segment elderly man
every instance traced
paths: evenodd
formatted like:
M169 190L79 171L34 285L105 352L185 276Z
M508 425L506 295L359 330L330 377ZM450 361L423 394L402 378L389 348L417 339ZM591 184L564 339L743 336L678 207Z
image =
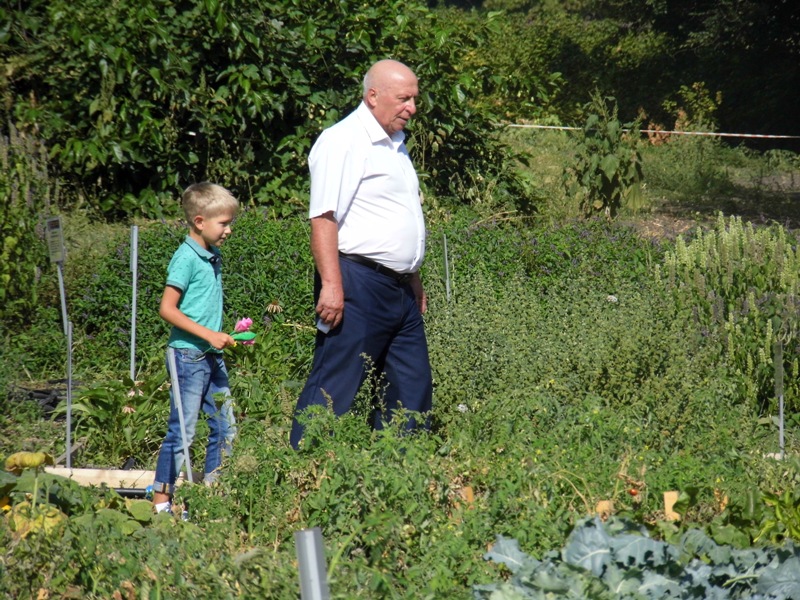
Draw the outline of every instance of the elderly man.
M428 306L418 270L424 258L426 236L418 179L404 144L404 127L416 111L418 79L406 65L393 60L382 60L371 66L364 79L362 104L349 116L322 132L310 153L311 195L309 216L311 220L311 249L316 264L315 293L318 330L312 370L297 404L290 442L297 449L304 432L296 417L309 406L331 404L337 416L349 411L370 366L386 385L377 401L372 426L379 429L398 407L425 413L431 409L432 379L422 315ZM408 428L416 428L417 422L411 418Z

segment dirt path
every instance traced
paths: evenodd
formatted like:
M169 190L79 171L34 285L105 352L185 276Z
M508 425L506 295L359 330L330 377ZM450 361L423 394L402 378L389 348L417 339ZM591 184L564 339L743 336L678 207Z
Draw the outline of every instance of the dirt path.
M704 228L713 226L719 212L727 216L734 215L758 225L780 224L790 231L800 231L800 170L761 177L755 181L734 181L734 189L731 196L699 199L694 202L663 202L655 204L649 213L631 221L633 225L645 235L653 238L674 240L678 235L687 234L699 226Z

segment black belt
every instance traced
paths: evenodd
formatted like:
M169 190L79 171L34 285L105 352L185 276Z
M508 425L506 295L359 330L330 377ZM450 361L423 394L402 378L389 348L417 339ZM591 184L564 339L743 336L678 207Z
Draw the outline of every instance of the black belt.
M339 252L340 257L355 263L369 268L383 275L390 277L400 284L404 284L409 282L414 274L410 273L399 273L379 263L365 257L359 255L347 254Z

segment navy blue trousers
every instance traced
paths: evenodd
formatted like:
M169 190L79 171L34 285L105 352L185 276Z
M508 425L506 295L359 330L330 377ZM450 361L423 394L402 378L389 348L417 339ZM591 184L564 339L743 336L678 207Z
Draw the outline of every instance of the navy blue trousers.
M384 375L372 423L376 429L391 419L393 411L399 408L426 413L432 408L432 378L423 320L411 287L362 265L340 258L340 263L345 300L343 319L339 326L328 333L317 332L311 373L298 399L290 439L292 446L297 448L303 435L303 429L296 416L311 405L327 406L329 396L335 415L342 415L350 410L357 392L366 379L369 366L362 355L369 356L376 373ZM320 283L318 274L315 279L315 303L318 298ZM410 420L409 429L419 426L415 420Z

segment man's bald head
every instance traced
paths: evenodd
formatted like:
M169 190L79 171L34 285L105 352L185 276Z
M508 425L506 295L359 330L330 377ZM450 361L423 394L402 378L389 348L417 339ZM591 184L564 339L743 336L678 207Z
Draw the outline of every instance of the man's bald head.
M416 111L415 99L418 95L418 83L417 78L411 69L399 61L388 59L376 62L370 68L365 76L363 86L363 100L383 129L390 135L402 130Z

